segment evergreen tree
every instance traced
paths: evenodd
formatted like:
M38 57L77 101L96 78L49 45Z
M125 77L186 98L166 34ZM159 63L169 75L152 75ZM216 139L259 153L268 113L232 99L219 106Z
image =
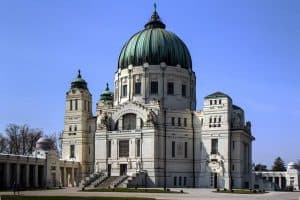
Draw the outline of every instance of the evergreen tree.
M262 164L259 164L255 165L254 169L256 170L254 171L268 171L267 166Z
M273 171L286 171L286 169L284 161L279 157L277 157L274 161L272 168Z

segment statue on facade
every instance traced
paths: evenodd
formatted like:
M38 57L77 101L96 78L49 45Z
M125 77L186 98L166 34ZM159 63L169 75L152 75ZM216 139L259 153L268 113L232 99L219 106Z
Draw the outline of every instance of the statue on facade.
M155 124L157 123L157 118L155 113L151 110L150 111L147 116L147 121L145 122Z
M111 119L108 115L107 112L103 112L105 113L101 113L98 117L98 121L97 119L98 128L100 129L104 129L109 130L111 129Z

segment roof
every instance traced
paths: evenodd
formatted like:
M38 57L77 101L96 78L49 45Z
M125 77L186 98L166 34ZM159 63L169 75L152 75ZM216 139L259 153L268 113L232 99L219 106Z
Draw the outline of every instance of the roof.
M228 95L224 93L218 91L218 92L213 93L205 97L205 99L216 98L222 98L223 97L231 99L232 98Z
M235 110L242 110L242 111L244 110L240 107L235 105L232 105L232 108Z
M187 47L181 39L175 34L169 31L165 30L165 24L161 20L155 8L155 10L148 23L145 24L144 30L140 31L132 36L125 44L122 49L120 54L118 63L118 67L122 69L126 68L130 65L137 66L143 65L145 63L149 63L149 65L158 65L163 62L170 66L175 66L179 65L183 68L187 69L192 68L192 62L191 57L189 51Z
M108 101L112 101L113 99L113 93L110 91L108 83L106 85L106 89L105 90L100 96L100 100Z
M78 74L76 78L72 81L71 86L72 90L74 88L84 89L88 89L87 86L87 85L86 81L82 78L80 70L78 70Z

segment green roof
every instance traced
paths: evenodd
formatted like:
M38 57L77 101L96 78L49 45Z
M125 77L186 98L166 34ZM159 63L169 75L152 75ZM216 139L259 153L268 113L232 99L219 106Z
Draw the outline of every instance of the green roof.
M88 89L87 86L87 84L85 80L83 79L82 78L80 70L78 70L78 74L76 78L71 82L71 86L72 90L74 88L84 89Z
M183 68L192 68L192 62L191 57L189 51L187 47L181 39L175 34L169 31L165 30L165 24L160 20L159 16L155 9L148 23L145 24L145 29L133 35L126 43L122 49L120 54L118 63L118 67L122 69L127 68L130 64L134 66L139 66L146 62L152 65L158 65L163 62L170 66L176 66L178 63Z
M243 112L243 109L238 106L234 105L232 105L232 108L235 110L242 110Z
M108 100L112 101L113 99L113 93L110 91L108 83L106 85L106 89L105 90L100 96L100 100L108 101Z
M221 92L217 92L213 93L205 97L205 99L216 98L220 98L225 97L231 99L231 97L226 94L225 94Z

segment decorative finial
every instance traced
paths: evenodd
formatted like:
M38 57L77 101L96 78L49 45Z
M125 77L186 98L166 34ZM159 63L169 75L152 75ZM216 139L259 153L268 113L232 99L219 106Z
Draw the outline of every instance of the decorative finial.
M81 72L79 68L78 72L78 76L76 77L81 78Z
M109 91L109 85L110 84L106 83L106 91Z
M154 3L154 11L149 21L148 20L148 24L147 22L144 27L147 29L150 28L161 28L165 29L166 25L161 21L156 9L157 9L157 5L158 4Z

